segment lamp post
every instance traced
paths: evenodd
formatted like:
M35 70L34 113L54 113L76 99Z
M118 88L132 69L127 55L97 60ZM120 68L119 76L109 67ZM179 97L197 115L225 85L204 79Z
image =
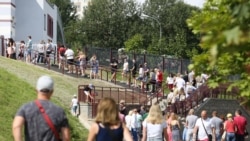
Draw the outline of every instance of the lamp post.
M141 16L143 18L149 18L155 20L159 25L160 30L159 33L159 35L160 33L159 38L161 44L162 32L162 28L160 23L158 19L156 18L142 13Z

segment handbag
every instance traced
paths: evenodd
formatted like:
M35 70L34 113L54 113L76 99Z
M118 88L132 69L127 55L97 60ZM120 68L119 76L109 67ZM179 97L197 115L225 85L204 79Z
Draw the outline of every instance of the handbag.
M208 137L208 140L211 141L212 141L212 135L207 133L207 131L205 127L202 119L201 119L203 127Z
M59 134L56 129L50 118L46 113L45 110L41 104L39 100L35 100L35 103L39 109L42 114L44 119L48 125L51 129L54 135L58 141L61 141Z
M245 138L248 137L249 133L248 133L247 129L245 129L244 136Z

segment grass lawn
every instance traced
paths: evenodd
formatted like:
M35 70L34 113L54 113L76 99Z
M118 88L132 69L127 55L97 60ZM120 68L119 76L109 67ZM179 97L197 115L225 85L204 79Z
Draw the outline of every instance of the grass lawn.
M102 83L98 80L92 80L80 78L74 78L63 75L59 73L48 70L31 64L27 64L23 62L12 60L6 58L0 57L0 103L0 132L1 130L0 139L2 141L8 141L13 140L11 128L13 118L16 112L21 105L29 101L33 101L36 97L35 87L37 79L43 74L49 75L54 78L55 84L55 91L52 97L52 101L58 105L64 108L69 119L70 124L71 128L71 141L81 141L87 139L88 130L82 126L78 119L70 114L69 107L72 96L77 93L77 89L78 85L83 84L93 83L94 85L111 86L115 85L108 83Z

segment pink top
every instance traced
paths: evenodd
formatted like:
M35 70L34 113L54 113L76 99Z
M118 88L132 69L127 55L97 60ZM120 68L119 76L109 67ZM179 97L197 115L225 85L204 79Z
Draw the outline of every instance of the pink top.
M236 126L233 120L232 121L228 120L225 122L225 128L226 132L233 133L235 132L235 126Z

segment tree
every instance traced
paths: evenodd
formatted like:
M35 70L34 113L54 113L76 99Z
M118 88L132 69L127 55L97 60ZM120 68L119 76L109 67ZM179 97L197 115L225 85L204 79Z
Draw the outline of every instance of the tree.
M143 47L143 38L141 34L137 34L135 35L130 39L125 42L125 47L126 51L130 51L139 52Z
M125 35L124 37L125 31L125 15L123 11L125 6L123 2L123 0L93 0L91 6L90 4L84 13L84 15L83 24L86 29L86 33L88 37L88 41L92 46L105 47L115 48L119 48L123 46L125 39L124 41Z
M195 69L196 73L204 72L212 75L209 81L209 87L217 87L221 83L225 83L230 82L230 86L228 88L229 92L233 86L239 88L241 96L247 97L249 100L250 96L250 48L249 44L250 38L250 30L249 26L250 16L250 1L226 0L210 0L206 2L206 3L202 11L194 13L194 15L188 20L188 24L190 28L192 28L193 32L201 35L201 39L200 46L205 51L201 55L193 56L193 63L190 67L191 69ZM233 76L238 76L238 79L235 80L229 79Z
M143 9L143 13L152 17L153 17L159 21L162 27L162 38L159 42L159 33L158 26L155 19L155 21L150 22L153 23L153 29L152 27L150 32L144 32L143 34L146 41L152 41L145 45L148 45L150 50L155 51L154 53L159 54L159 53L164 54L172 55L179 58L189 58L196 53L199 54L202 50L198 48L199 36L193 34L186 24L186 20L191 16L192 11L198 11L198 8L188 5L181 1L173 0L160 0L156 1L152 0L146 0ZM145 33L148 34L144 36Z

